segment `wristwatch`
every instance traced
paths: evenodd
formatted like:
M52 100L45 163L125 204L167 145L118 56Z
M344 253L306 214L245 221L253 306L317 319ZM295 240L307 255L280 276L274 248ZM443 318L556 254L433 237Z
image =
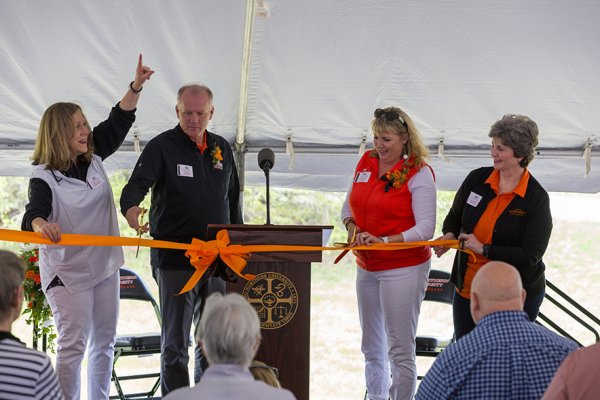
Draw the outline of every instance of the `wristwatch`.
M489 253L491 245L489 244L484 244L483 247L482 251L482 255L487 258L489 258Z

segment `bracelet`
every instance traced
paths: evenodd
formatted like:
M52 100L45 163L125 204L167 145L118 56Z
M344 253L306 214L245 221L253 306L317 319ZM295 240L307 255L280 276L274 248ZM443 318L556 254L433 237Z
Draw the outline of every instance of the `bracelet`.
M130 86L129 84L129 88L134 94L138 94L143 90L143 86L138 90L134 89L133 86L134 81L131 81Z
M387 243L385 244L389 243L389 237L387 236L383 236L385 237L380 237L380 239L384 242L382 243Z
M351 223L355 223L354 219L352 218L348 218L344 224L347 231L348 231L348 225Z

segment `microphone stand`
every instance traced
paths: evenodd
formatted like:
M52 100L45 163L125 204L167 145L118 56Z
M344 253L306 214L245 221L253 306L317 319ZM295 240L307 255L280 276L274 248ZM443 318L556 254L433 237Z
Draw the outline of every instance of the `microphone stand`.
M265 174L266 180L266 225L270 225L271 224L270 217L270 194L269 171L270 167L267 162L267 164L263 170Z
M266 225L271 225L270 214L270 187L269 170L274 167L275 154L270 148L264 148L258 152L258 163L259 167L264 171L266 179L266 212L267 214Z

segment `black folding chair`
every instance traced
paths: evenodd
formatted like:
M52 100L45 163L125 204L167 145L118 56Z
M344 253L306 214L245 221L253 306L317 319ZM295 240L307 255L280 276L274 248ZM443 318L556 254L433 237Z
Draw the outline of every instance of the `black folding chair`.
M116 366L118 362L122 357L134 356L145 356L153 354L160 354L161 350L161 336L160 332L154 332L152 333L118 334L116 340L112 376L117 395L110 396L110 399L152 399L160 385L160 372L131 374L127 375L118 375ZM120 270L120 300L131 300L148 303L148 305L152 307L157 319L159 328L161 324L161 314L157 303L143 280L134 270L122 267ZM147 380L151 378L154 382L152 387L147 392L124 393L122 383L125 381L138 380Z
M450 274L444 271L432 269L429 274L428 282L424 302L434 302L446 304L451 306L455 289L454 285L450 282ZM437 357L448 345L454 341L454 333L450 335L444 336L426 336L418 335L416 338L416 356ZM448 319L452 325L452 312L451 307L448 307ZM421 314L420 320L429 316ZM417 378L421 379L422 375Z

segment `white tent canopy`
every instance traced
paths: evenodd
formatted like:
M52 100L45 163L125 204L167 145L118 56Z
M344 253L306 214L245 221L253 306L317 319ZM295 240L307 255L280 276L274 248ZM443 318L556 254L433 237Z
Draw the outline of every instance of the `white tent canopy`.
M488 131L491 124L506 113L526 114L540 125L540 153L531 165L532 172L549 191L600 192L600 171L595 166L600 125L600 3L596 0L506 0L493 2L465 0L300 0L144 1L104 0L88 1L56 0L43 2L3 0L0 21L0 175L29 175L29 160L41 115L47 106L56 101L75 101L82 104L92 125L102 121L133 79L137 53L143 53L145 63L157 71L142 93L135 125L121 150L106 161L109 167L132 168L137 157L132 145L133 131L137 131L143 144L157 134L176 125L175 93L182 84L197 81L207 84L215 93L215 114L210 129L235 143L237 138L245 155L239 158L247 184L263 184L264 178L256 163L256 152L263 147L273 147L277 157L271 176L272 186L333 190L347 189L362 141L371 142L370 123L374 108L397 104L411 115L431 149L439 189L456 189L471 168L490 164ZM284 154L288 137L293 144L294 156ZM587 144L590 169L586 177L586 160L582 156ZM444 146L443 154L437 152L441 141ZM248 6L256 9L247 15Z

